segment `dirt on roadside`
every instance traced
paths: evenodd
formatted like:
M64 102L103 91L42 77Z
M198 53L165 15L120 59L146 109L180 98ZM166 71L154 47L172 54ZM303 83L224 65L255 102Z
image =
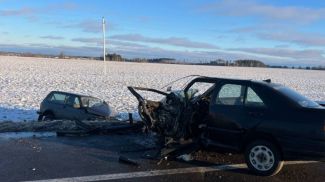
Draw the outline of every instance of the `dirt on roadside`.
M38 122L37 121L31 122L14 122L10 121L2 122L0 124L0 133L5 132L48 132L67 131L82 130L86 129L79 125L78 122L69 120L54 120L56 121ZM112 120L94 121L83 121L82 123L86 125L87 125L87 127L96 129L103 130L117 126L129 125L129 123L124 121L120 121L115 119L110 119Z

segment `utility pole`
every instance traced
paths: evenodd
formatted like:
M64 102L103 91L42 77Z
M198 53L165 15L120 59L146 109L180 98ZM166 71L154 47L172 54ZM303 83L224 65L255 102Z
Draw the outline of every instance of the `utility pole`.
M105 64L106 60L106 44L105 46L106 43L105 38L106 40L105 31L105 19L106 18L102 17L102 23L103 37L103 59Z

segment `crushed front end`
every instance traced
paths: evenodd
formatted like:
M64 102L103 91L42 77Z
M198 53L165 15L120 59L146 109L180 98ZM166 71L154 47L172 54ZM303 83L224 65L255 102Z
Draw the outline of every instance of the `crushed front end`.
M185 89L177 91L165 92L156 89L137 87L128 87L129 91L138 99L138 111L140 116L145 124L147 130L155 132L164 140L161 152L161 157L173 155L180 155L185 152L188 153L197 149L199 144L200 136L203 130L200 126L204 125L205 120L204 118L208 116L209 102L205 96L212 91L211 85L203 94L198 94L198 89L191 89L191 82ZM159 101L154 101L146 99L141 95L140 96L139 91L153 92L165 96Z

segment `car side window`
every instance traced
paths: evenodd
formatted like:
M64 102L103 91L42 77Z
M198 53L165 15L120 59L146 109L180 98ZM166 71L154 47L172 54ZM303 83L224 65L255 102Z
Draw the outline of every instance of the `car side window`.
M55 103L60 104L64 104L67 96L64 94L58 93L54 93L49 99L49 101Z
M80 107L80 102L78 98L79 97L76 97L74 103L75 105L79 105Z
M245 86L237 84L226 84L222 86L217 96L216 100L216 104L221 105L243 105L244 95L245 90Z
M70 95L72 96L68 96L68 98L66 100L66 104L70 106L79 107L80 107L80 103L78 97L76 96Z
M248 87L247 92L247 94L245 102L245 106L263 107L265 106L264 102L262 100L252 88Z

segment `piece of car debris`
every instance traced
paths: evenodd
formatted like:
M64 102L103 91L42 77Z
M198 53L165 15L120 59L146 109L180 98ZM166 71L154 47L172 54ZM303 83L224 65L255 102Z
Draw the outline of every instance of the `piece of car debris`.
M134 160L124 156L120 156L119 158L119 162L131 165L135 166L139 166L139 163L138 162Z
M187 162L194 160L193 159L193 158L191 154L184 154L179 156L176 158L184 161Z

